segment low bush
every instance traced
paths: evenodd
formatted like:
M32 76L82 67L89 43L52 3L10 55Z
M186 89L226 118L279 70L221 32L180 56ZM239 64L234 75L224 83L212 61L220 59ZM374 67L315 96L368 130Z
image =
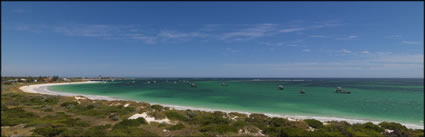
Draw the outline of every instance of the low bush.
M40 135L48 137L56 136L67 130L66 128L62 127L53 127L49 126L47 127L37 128L33 130L32 130L34 135Z
M162 111L164 109L163 106L159 105L153 105L150 107L158 111Z
M212 125L207 125L200 127L200 132L210 132L222 134L230 132L237 133L238 131L239 130L235 127L231 126L228 124L210 124Z
M118 123L113 126L113 128L121 128L132 127L136 127L142 124L146 124L147 123L145 119L141 117L140 117L136 119L125 119Z
M164 113L167 117L168 118L171 120L175 120L184 121L186 119L185 116L176 111L165 111Z
M127 127L129 128L114 128L109 132L108 136L134 136L132 137L137 136L147 136L151 137L154 136L158 136L157 134L147 131L141 128L131 127Z
M310 127L318 129L319 128L320 128L324 127L323 123L317 120L313 119L305 119L304 122L306 122Z
M97 137L101 136L105 136L109 135L107 133L107 129L111 127L111 125L99 125L101 126L96 126L89 128L85 133L84 131L84 136L93 136Z
M270 118L263 114L257 114L253 113L255 114L250 114L249 117L245 118L245 121L251 124L252 124L262 130L265 130L268 125L268 124L270 120Z
M172 131L179 130L185 128L185 127L182 123L178 123L180 124L177 124L167 128L167 129Z
M76 102L65 102L60 105L63 107L67 107L65 108L71 109L79 104Z
M14 107L16 108L11 108L7 109L4 111L2 111L1 120L1 125L4 126L14 126L20 124L29 123L39 118L38 116L31 112L27 112L23 109L19 107Z
M160 120L161 119L165 119L166 117L166 115L161 112L156 111L154 112L148 112L147 114L150 116L155 118L156 119Z
M389 122L382 122L378 124L380 125L378 126L380 126L385 129L396 130L404 131L408 129L407 128L399 123Z

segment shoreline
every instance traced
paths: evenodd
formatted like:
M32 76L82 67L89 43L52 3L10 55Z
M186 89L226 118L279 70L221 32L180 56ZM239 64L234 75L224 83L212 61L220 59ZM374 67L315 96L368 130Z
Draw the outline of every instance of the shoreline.
M94 100L102 100L111 101L115 100L128 101L133 101L138 103L146 101L138 101L134 100L122 99L112 97L95 95L80 94L72 93L68 93L52 91L47 88L49 86L60 85L79 84L100 83L97 81L87 81L83 82L76 82L56 83L36 84L32 85L28 85L19 87L23 92L32 93L36 93L49 95L62 96L66 96L70 97L75 96L83 96L89 99ZM343 118L333 117L311 116L290 115L274 114L267 113L261 112L255 112L258 113L263 114L270 117L275 117L286 118L293 121L307 119L315 119L324 122L336 120L337 121L345 121L351 124L358 123L362 123L371 122L377 124L384 121L363 120L361 119L355 119ZM164 104L152 102L145 102L151 104L156 104L172 108L176 110L185 110L189 109L194 110L205 111L209 112L218 111L227 112L225 113L235 112L245 114L252 114L252 112L235 111L205 108L195 107L183 106L168 104ZM424 129L424 125L420 125L405 123L400 123L408 128L415 129Z

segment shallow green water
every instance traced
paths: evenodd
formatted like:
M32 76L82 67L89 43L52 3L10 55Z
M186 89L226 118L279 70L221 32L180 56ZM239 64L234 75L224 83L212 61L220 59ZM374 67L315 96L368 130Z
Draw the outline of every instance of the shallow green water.
M64 85L48 87L51 90L64 92L101 95L141 101L169 104L185 106L251 112L260 112L273 114L294 115L315 116L336 117L343 118L385 121L390 121L423 125L424 117L424 83L423 79L295 79L305 81L278 81L278 79L260 79L265 81L253 81L250 79L191 79L188 81L196 83L198 87L193 88L188 84L183 83L182 79L178 80L174 79L169 79L167 83L165 79L156 79L157 84L153 84L153 80L150 80L151 84L146 84L148 80L135 80L135 84L131 81L119 81L104 83L86 84ZM339 86L352 92L351 94L341 94L335 93L335 89ZM279 90L277 86L281 84L285 86L285 90ZM301 88L305 88L306 94L299 94ZM228 86L222 86L221 82L225 82ZM173 83L177 80L177 84Z

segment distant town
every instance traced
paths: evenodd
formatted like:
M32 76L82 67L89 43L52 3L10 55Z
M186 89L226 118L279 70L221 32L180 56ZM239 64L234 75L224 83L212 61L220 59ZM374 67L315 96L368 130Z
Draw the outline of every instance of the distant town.
M57 82L66 82L85 81L99 81L118 80L125 80L126 78L106 77L99 76L97 77L70 77L50 76L42 76L36 77L26 76L18 77L14 76L11 76L7 77L1 77L1 83L4 84L8 85L18 83L38 83Z

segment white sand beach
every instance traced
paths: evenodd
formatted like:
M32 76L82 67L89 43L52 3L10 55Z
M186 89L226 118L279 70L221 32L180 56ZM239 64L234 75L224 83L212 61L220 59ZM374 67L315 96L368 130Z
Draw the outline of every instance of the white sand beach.
M83 96L90 99L95 100L119 100L119 99L103 96L90 95L78 94L70 93L58 92L52 91L47 88L48 86L61 85L78 84L97 83L99 82L95 81L86 81L84 82L75 82L57 83L38 84L37 84L25 86L20 87L19 89L25 92L31 93L35 93L51 95L68 96Z
M30 93L37 93L50 95L69 96L83 96L89 99L94 100L106 100L110 101L115 100L124 100L120 99L111 97L94 95L90 95L70 93L58 92L52 91L47 88L48 86L61 85L76 84L99 83L95 81L87 81L85 82L76 82L58 83L38 84L19 87L22 91ZM262 113L270 117L274 117L287 118L292 121L307 119L315 119L326 123L328 121L346 121L351 124L358 123L362 123L371 122L375 124L382 122L382 121L367 120L355 119L344 118L330 117L310 116L290 115L272 114ZM194 107L182 106L168 104L164 104L152 102L147 102L147 103L160 105L178 110L186 110L188 109L193 110L208 111L206 112L220 111L228 113L232 112L236 112L246 114L251 114L250 112L246 112L226 110L215 109L205 108ZM424 129L424 125L417 125L413 124L401 123L408 128L417 129ZM142 101L129 100L129 101L142 102ZM141 115L139 114L134 117L140 117ZM165 122L164 120L159 122ZM154 121L156 120L151 120Z

